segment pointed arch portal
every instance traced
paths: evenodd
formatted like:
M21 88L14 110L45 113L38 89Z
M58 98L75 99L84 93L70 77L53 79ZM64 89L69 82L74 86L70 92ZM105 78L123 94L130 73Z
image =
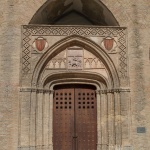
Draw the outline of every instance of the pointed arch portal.
M21 84L19 131L19 150L81 150L87 149L92 150L120 150L123 146L123 142L128 140L126 133L130 132L129 131L126 121L122 122L127 117L124 110L127 110L127 105L129 98L128 64L127 57L127 43L126 39L127 35L126 28L118 26L118 23L113 15L103 3L97 0L50 0L45 2L34 15L29 24L22 26L22 36L21 75L20 86ZM124 116L121 116L122 108L123 109ZM115 27L107 27L109 26L117 26Z

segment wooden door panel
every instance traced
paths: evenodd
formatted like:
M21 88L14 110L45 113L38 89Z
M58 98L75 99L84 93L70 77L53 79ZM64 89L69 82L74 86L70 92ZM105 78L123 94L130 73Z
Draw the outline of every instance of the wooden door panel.
M71 87L73 86L68 86L62 87L61 85L61 88L54 91L54 99L53 130L53 136L54 150L96 150L97 138L97 122L96 101L95 90L93 89L77 86Z
M77 88L79 89L75 89L75 104L76 112L75 110L76 116L76 129L78 145L78 150L96 150L97 138L97 123L96 106L96 102L95 91L90 89L83 89Z
M70 89L65 88L67 89L61 89L55 90L54 97L54 103L53 126L53 136L54 150L72 150L73 145L72 144L72 138L74 134L74 89Z

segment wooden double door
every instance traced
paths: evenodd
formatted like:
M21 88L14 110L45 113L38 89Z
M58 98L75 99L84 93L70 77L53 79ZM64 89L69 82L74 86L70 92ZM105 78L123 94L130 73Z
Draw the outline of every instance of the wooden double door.
M96 150L97 144L97 107L96 100L95 87L86 85L64 85L62 86L58 86L55 88L54 97L53 121L53 138L54 150Z

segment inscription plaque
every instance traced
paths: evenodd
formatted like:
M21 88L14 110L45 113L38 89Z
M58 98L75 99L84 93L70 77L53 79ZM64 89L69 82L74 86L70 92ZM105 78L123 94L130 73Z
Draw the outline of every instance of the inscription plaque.
M145 127L137 127L137 133L146 133L146 131Z

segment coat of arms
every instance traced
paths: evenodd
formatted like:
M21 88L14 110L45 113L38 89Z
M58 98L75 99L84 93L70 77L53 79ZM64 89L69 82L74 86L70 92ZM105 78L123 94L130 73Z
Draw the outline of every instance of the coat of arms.
M73 58L68 58L68 68L72 68L73 69L74 68L79 69L77 68L82 68L82 56L81 58L79 57L71 57Z
M107 37L103 39L102 45L106 50L110 51L114 49L115 48L117 44L114 38L110 37Z
M37 40L36 38L33 44L33 47L37 49L39 51L43 51L46 47L47 49L48 45L47 40L42 37L38 37Z

